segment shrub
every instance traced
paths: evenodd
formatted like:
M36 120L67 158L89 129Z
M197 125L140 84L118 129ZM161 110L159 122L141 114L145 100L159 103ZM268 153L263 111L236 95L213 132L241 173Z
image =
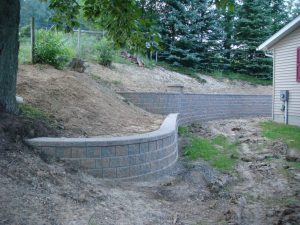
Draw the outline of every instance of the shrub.
M26 25L20 28L20 37L23 38L29 38L30 36L30 31L31 33L30 28L30 26L28 25Z
M34 63L48 64L53 66L58 69L61 69L69 60L72 57L73 53L71 49L66 47L65 43L63 41L63 34L61 33L48 30L38 30L36 37L36 41L34 53Z
M106 38L102 38L104 39L101 39L99 43L98 43L96 47L97 61L100 64L104 66L110 66L114 57L115 52L113 48L112 42L108 41Z

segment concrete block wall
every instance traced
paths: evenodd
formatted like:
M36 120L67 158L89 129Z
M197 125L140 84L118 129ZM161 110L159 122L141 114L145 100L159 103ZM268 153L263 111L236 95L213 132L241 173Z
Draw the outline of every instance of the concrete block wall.
M138 180L145 179L162 174L171 169L178 157L177 134L177 114L170 114L164 121L159 130L143 134L128 136L103 138L105 137L89 138L42 138L28 139L27 143L43 153L47 155L58 157L68 162L74 167L80 168L97 177L111 179Z
M170 113L179 113L179 124L187 124L198 121L204 121L216 119L236 118L250 116L271 116L272 104L272 99L271 95L247 95L213 94L200 94L166 93L148 93L126 92L122 92L121 95L137 106L153 113L162 114L166 115Z

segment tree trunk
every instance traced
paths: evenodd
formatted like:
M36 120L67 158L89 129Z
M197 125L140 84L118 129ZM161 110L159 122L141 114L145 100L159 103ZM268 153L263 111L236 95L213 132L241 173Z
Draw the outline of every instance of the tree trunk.
M0 0L0 104L6 112L13 113L17 113L16 94L16 85L18 64L19 34L20 6L20 0Z

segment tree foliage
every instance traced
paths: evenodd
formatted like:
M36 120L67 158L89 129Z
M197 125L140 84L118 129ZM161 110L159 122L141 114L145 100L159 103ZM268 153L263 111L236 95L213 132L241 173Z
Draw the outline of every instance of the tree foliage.
M50 10L49 9L49 5L47 2L43 2L38 0L22 0L20 1L21 7L21 11L20 13L21 17L20 24L21 26L28 25L31 18L31 17L35 17L36 21L37 21L40 23L48 23L50 19L50 18L53 14L54 13Z

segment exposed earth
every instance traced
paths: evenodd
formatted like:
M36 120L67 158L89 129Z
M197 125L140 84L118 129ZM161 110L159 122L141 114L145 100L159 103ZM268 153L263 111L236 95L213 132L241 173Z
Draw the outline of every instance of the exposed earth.
M259 122L267 119L263 118L250 119L222 120L192 125L191 129L194 134L210 138L222 133L232 141L237 141L239 155L238 162L233 173L221 173L212 168L209 164L201 160L191 161L182 156L184 146L188 144L184 137L180 138L180 157L173 174L154 181L129 183L114 183L101 180L67 167L62 161L44 158L25 146L21 142L15 143L7 123L0 128L0 140L10 140L10 150L1 149L0 166L0 225L30 225L34 224L57 225L148 225L171 225L230 224L251 225L282 224L286 225L297 224L300 220L300 201L299 197L300 171L291 166L285 158L289 147L282 141L271 141L262 137Z
M88 63L86 73L98 77L103 81L111 84L112 88L116 91L154 92L163 92L170 91L168 86L180 84L184 86L184 92L189 93L214 94L252 94L256 95L265 94L272 94L272 86L252 85L246 82L226 79L218 80L210 76L199 74L199 76L207 82L201 83L195 79L185 75L176 72L170 71L158 66L151 69L138 67L134 65L130 65L114 63L111 69L97 64Z
M25 99L25 103L30 105L45 112L52 120L53 124L60 129L60 136L71 137L79 137L128 135L138 133L144 133L158 129L162 122L163 116L149 113L133 105L116 92L120 91L161 92L170 91L169 85L179 84L184 85L184 92L199 93L208 93L212 94L219 93L242 94L271 94L271 86L251 85L246 82L236 81L232 81L224 79L221 81L205 75L200 75L202 79L206 79L206 83L202 84L195 79L188 76L166 70L161 67L155 67L151 69L138 67L134 65L119 64L115 64L110 68L105 67L97 64L87 63L87 70L83 73L67 70L58 70L46 65L20 65L18 73L17 94Z
M66 70L57 70L50 66L40 65L20 65L18 74L17 94L23 97L25 102L45 111L52 117L54 121L62 131L62 135L69 137L108 135L114 135L139 133L143 133L158 129L161 124L163 117L159 115L154 115L134 106L112 90L109 86L97 81L87 74Z

